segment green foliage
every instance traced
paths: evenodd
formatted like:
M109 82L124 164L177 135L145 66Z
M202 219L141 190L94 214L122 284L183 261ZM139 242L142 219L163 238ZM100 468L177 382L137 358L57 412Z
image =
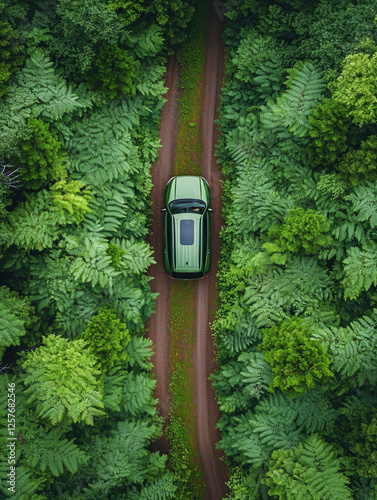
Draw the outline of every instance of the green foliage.
M352 202L352 211L357 213L357 219L362 222L368 222L372 230L377 226L377 187L374 183L369 183L364 186L358 186L354 188L352 193L345 198L346 199Z
M81 222L84 218L86 213L92 212L89 204L93 197L92 193L88 190L82 182L73 180L68 182L64 179L55 183L50 189L50 194L54 204L61 212L68 211L74 221L77 223Z
M25 460L28 465L43 472L49 470L53 476L57 477L63 474L66 469L72 473L76 473L82 464L86 463L86 454L78 448L73 439L69 440L63 437L64 432L62 427L55 427L51 429L42 426L32 425L23 432L24 445L22 451L25 456Z
M153 353L152 346L152 341L147 338L133 335L130 341L126 347L126 351L129 356L129 365L136 368L137 367L141 369L148 370L152 369L152 364L150 360Z
M59 236L58 226L65 224L65 219L52 205L51 198L46 191L41 191L33 195L29 195L26 201L20 204L17 209L9 213L8 220L2 227L2 243L7 246L14 244L27 250L34 249L40 250L51 247L53 243Z
M147 270L150 264L154 262L151 257L152 251L147 243L141 242L136 242L132 239L126 240L115 240L110 244L115 244L124 251L119 254L122 257L116 269L112 265L112 259L108 252L109 243L99 238L93 238L90 240L86 234L84 240L71 251L75 256L70 267L70 271L75 280L84 283L90 283L93 288L98 284L101 288L106 288L111 295L113 292L113 284L115 279L119 276L126 278L135 276Z
M265 479L261 480L269 487L269 495L292 500L323 499L331 499L336 498L340 500L352 499L351 492L347 485L350 481L341 471L341 461L336 458L336 454L332 446L328 444L316 434L308 437L304 443L300 443L294 448L290 450L278 450L273 452Z
M291 319L271 328L262 330L263 338L260 348L263 349L267 362L271 363L273 381L270 389L277 387L284 392L290 393L294 395L304 393L309 389L314 387L317 381L325 381L334 374L329 370L330 358L325 349L318 340L312 339L309 327L299 318L291 318Z
M242 467L235 467L231 469L230 477L227 483L226 483L230 490L230 494L226 498L230 500L257 500L258 497L259 481L256 480L257 472L255 469L251 469L248 475Z
M222 432L222 438L218 445L226 451L227 456L242 464L249 464L255 467L260 467L267 462L272 450L281 448L288 449L298 444L302 437L302 430L297 424L297 410L295 406L295 400L286 397L279 391L266 398L262 398L256 407L246 412L226 420L226 428L222 428L223 422L219 422L218 426Z
M25 187L34 189L38 189L47 182L53 180L59 180L66 176L65 163L64 158L65 154L59 141L56 135L52 135L49 130L49 126L40 119L29 118L28 121L27 133L21 142L20 146L21 154L20 158L22 181Z
M95 60L93 69L88 75L88 83L90 88L98 90L103 94L113 99L117 98L121 98L127 95L135 93L135 88L133 83L134 77L134 68L135 64L134 59L130 56L126 50L122 50L115 44L113 45L105 45L101 47Z
M6 347L13 345L20 345L20 338L26 335L28 326L29 327L35 322L34 309L31 304L30 298L26 297L22 297L16 292L11 290L5 286L1 286L0 289L0 358L2 357Z
M330 74L334 74L340 69L345 56L354 52L356 47L369 38L373 40L375 36L375 0L369 0L356 3L348 0L328 0L324 2L308 2L313 7L310 12L302 10L292 19L292 24L297 36L299 36L299 42L290 48L299 59L308 59L318 61L319 66Z
M373 478L377 478L377 412L376 408L363 408L358 414L357 416L351 419L351 432L347 433L346 440L352 453L355 454L357 471L362 477Z
M343 63L342 71L336 81L332 98L347 108L347 115L352 119L354 123L360 126L365 124L377 122L377 84L375 79L375 75L377 70L377 53L370 55L361 53L357 53L346 56Z
M261 36L252 30L246 38L242 39L238 47L236 55L232 58L232 64L235 66L234 77L244 82L251 84L250 93L254 93L257 98L262 102L270 98L275 98L280 91L283 83L283 67L279 48L272 37Z
M111 259L112 266L115 268L120 268L122 258L126 252L125 251L125 250L121 248L117 245L113 243L111 243L108 248L107 252Z
M109 411L114 412L120 412L123 396L123 389L124 381L128 374L129 373L124 370L124 366L118 365L107 372L103 377L103 400L104 408Z
M7 96L0 104L0 108L3 118L0 128L0 135L2 139L0 146L0 158L14 158L14 164L18 163L18 159L21 155L20 146L28 133L27 122L29 118L41 120L51 128L62 130L65 135L70 135L67 129L67 122L73 118L75 112L79 112L84 108L90 106L91 102L85 95L80 98L66 83L63 77L57 74L53 67L53 63L43 50L37 49L27 61L24 68L18 72L15 82L11 87ZM51 131L52 137L56 135Z
M213 378L222 415L218 425L222 436L218 446L225 451L228 464L243 468L235 475L230 498L251 499L268 498L340 498L371 499L375 497L376 477L363 477L356 464L362 454L371 458L365 469L373 470L373 424L366 439L356 437L360 406L375 407L374 389L377 383L375 318L376 282L373 268L377 221L375 202L375 115L377 99L375 71L376 45L375 0L329 0L325 2L229 0L227 4L226 51L226 76L221 101L219 122L221 130L217 154L224 175L223 194L225 228L221 231L222 245L218 276L220 307L214 326L220 368ZM329 464L318 470L322 458L330 454L326 443L318 461L315 452L329 435L340 457L333 473ZM312 443L313 457L298 460L298 451L307 436L317 432L318 445ZM364 444L370 438L368 445L357 457L350 447L351 441ZM248 370L252 389L257 384L262 388L257 397L245 390ZM265 476L269 459L277 467L267 473L269 492L260 480ZM285 85L268 77L288 74ZM270 382L262 367L271 362ZM254 355L260 349L264 352L263 362ZM268 385L276 391L266 397ZM280 343L279 325L284 325ZM262 383L256 382L258 370ZM276 461L270 458L278 450ZM355 430L350 440L345 437Z
M248 353L246 352L239 355L236 361L231 361L223 365L217 374L212 374L211 379L215 388L221 411L228 413L238 412L241 408L245 409L250 405L250 401L254 398L258 399L268 390L269 386L272 382L271 373L271 369L265 359L264 355L260 353L254 352Z
M331 357L331 370L340 374L346 387L360 387L367 383L377 385L377 364L374 353L377 346L375 313L370 316L364 316L352 322L345 327L337 327L321 328L315 331L314 337L319 339L327 347L327 351Z
M60 0L56 10L57 15L48 20L53 37L47 45L63 70L65 74L77 79L88 71L92 65L95 58L98 47L104 44L115 44L118 40L123 24L117 14L107 7L105 2L85 0Z
M111 265L111 259L107 252L108 244L101 240L90 240L87 236L82 245L78 246L75 250L76 255L70 267L70 271L75 280L84 283L90 283L93 288L98 284L101 288L106 288L111 294L113 290L113 279L119 276L120 272L114 269Z
M173 472L175 477L175 482L177 486L176 497L177 500L185 500L188 498L201 498L203 495L203 485L200 481L200 472L197 463L192 460L190 450L187 444L186 430L181 418L171 414L170 419L170 424L167 430L167 435L170 445L170 449L168 465Z
M25 371L24 380L28 402L33 405L38 416L45 418L54 425L64 420L70 422L84 422L88 425L93 425L93 417L104 414L99 408L103 408L102 399L102 387L98 378L99 372L96 367L96 359L87 349L84 341L79 339L71 341L54 335L43 337L44 344L33 351L29 351L22 365Z
M359 149L351 149L344 155L336 166L337 170L343 173L352 185L357 185L366 181L371 181L377 179L377 172L376 168L377 164L377 136L371 135L364 141L362 141Z
M282 196L275 188L267 162L257 160L252 166L242 171L239 177L238 183L234 187L232 193L234 210L230 219L234 225L235 233L247 235L258 230L267 232L271 226L274 226L282 223L288 211L294 205L290 196Z
M98 361L101 371L109 371L113 366L122 364L128 360L128 356L124 349L130 340L129 334L125 324L120 321L116 316L115 312L109 307L102 307L98 312L98 314L92 318L87 327L81 336L87 345L89 350L95 355Z
M169 45L175 45L181 43L186 37L185 30L188 26L195 10L190 1L180 0L153 0L147 9L147 13L151 13L157 24L163 28L166 41Z
M324 233L329 232L330 226L326 221L324 216L310 209L306 210L300 207L291 210L286 218L282 226L276 228L272 228L269 232L269 237L276 241L272 244L265 244L264 246L269 253L278 252L283 253L289 251L293 253L301 253L308 255L316 253L319 247L327 246L332 242L332 238Z
M248 305L247 310L255 321L257 328L270 327L288 318L292 315L307 317L316 323L326 321L330 324L336 324L338 320L337 312L333 305L332 282L326 269L319 265L315 258L303 258L295 257L289 259L283 269L272 264L269 258L269 266L256 266L247 282L242 303ZM255 255L254 262L261 260L264 264L264 258L268 256L264 253Z
M377 286L377 248L374 242L370 242L370 244L363 245L361 248L356 246L350 247L347 251L347 258L343 261L344 277L342 284L344 288L344 299L357 299L363 290L368 291L372 285Z
M33 500L46 500L46 497L36 493L40 488L42 482L40 479L34 478L28 469L20 465L17 469L17 488L14 494L8 491L9 483L5 482L7 481L9 476L7 476L4 472L3 477L2 485L0 487L5 499L6 498L11 498L14 500L22 500L26 498L30 498ZM9 474L9 468L7 472Z
M299 64L290 71L287 81L287 90L275 101L269 101L266 106L262 107L261 122L266 129L276 133L278 138L283 140L288 139L293 136L300 138L307 137L309 125L309 116L318 101L322 99L322 92L324 88L324 83L322 77L322 73L318 71L312 63L308 62L303 64Z
M134 23L140 16L145 10L144 2L139 0L140 1L128 0L107 0L107 3L109 10L114 11L120 16L125 26Z
M24 54L25 50L19 39L19 35L8 22L0 21L0 49L1 47L0 56L0 98L9 90L9 81L12 75L24 62L25 56Z
M157 400L153 398L153 391L156 386L156 380L154 380L146 373L135 374L131 372L126 379L123 387L124 401L124 407L127 413L128 413L135 417L136 416L141 417L146 414L153 416L156 412L155 405L156 407Z
M350 125L349 120L346 115L346 109L343 103L332 99L326 98L313 109L311 116L309 116L309 132L311 139L308 146L310 163L314 166L326 167L332 165L338 161L342 154L347 151L347 132Z
M51 248L56 240L61 236L62 230L65 225L75 223L75 218L70 216L68 212L63 212L53 205L53 201L49 192L44 189L35 193L26 195L26 201L22 203L14 210L8 213L7 221L3 224L1 239L5 246L15 245L26 250L42 250L46 248Z
M333 432L338 414L329 398L329 395L323 390L319 388L310 389L304 394L297 397L294 402L297 413L296 423L302 428L304 428L307 433L322 432L327 434Z
M0 221L2 221L5 217L7 213L6 207L11 204L10 203L10 188L7 180L0 173Z
M0 288L1 353L6 349L2 371L20 368L17 381L17 492L13 498L40 500L57 497L72 498L175 498L174 474L166 471L166 457L149 451L163 430L153 395L155 381L151 375L152 342L143 336L144 323L156 305L146 271L152 261L152 250L144 240L148 232L149 198L151 186L150 163L156 159L159 146L158 127L164 92L163 29L156 25L144 2L118 2L65 0L43 3L5 0L3 20L21 31L23 40L27 40L28 58L25 65L6 82L9 91L0 102L0 156L4 163L0 169L1 279L10 289ZM85 78L92 68L100 78L92 90L85 85ZM2 493L9 494L5 489L6 469L0 466ZM22 183L17 187L16 176L18 166L22 166ZM0 94L2 87L1 56L8 57L8 47L0 57ZM0 413L5 422L6 403L3 398ZM13 288L27 295L30 299L9 291ZM106 82L115 76L115 67L119 69L117 81ZM6 394L7 383L1 384L1 394ZM7 459L3 453L0 460L5 466ZM0 46L4 25L0 23ZM125 62L130 62L130 70L125 72ZM14 53L6 62L15 62ZM21 360L17 366L15 359L17 354ZM18 44L14 31L14 48ZM5 434L0 431L1 444Z
M175 476L170 472L166 472L166 473L156 478L153 482L149 482L144 485L140 490L134 486L132 490L128 490L127 495L127 499L132 500L149 500L153 499L164 500L172 500L177 498L176 494L177 486L175 483Z
M349 186L348 184L341 175L337 173L331 174L321 174L319 180L317 184L317 188L319 192L331 195L331 198L334 199L339 198L343 196L347 190Z
M167 456L161 456L158 452L154 453L147 452L146 447L159 435L159 427L145 420L125 420L118 422L117 427L109 432L93 436L87 446L91 459L91 464L86 479L87 486L85 490L87 495L105 498L109 496L111 489L122 484L141 484L147 480L152 480L162 474Z

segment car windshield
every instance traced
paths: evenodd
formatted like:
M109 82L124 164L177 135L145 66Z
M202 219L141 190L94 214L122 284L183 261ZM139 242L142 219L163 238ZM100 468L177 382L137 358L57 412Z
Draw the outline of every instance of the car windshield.
M169 209L173 215L183 213L196 213L201 214L205 211L206 206L205 202L201 200L187 199L182 199L180 200L175 200L169 204Z

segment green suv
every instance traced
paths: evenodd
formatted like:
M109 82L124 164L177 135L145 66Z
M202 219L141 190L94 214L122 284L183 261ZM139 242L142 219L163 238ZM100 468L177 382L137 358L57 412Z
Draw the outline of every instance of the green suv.
M164 266L169 277L180 279L197 279L206 277L210 267L210 213L214 211L209 207L210 201L210 192L208 183L203 177L195 176L181 176L171 178L167 184L165 194L164 223Z

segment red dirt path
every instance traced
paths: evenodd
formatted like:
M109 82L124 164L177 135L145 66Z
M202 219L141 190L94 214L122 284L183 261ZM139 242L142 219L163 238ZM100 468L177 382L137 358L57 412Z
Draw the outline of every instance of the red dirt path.
M211 271L207 279L197 281L195 287L196 306L195 343L193 353L194 381L194 394L197 447L199 451L199 461L206 485L206 500L222 500L228 492L225 482L228 476L225 464L221 460L222 453L214 448L221 435L214 427L219 418L219 411L214 391L207 377L215 370L215 355L212 334L209 324L213 320L214 302L216 295L215 281L220 247L219 232L221 225L221 196L220 173L217 167L214 152L218 132L214 122L219 104L219 97L224 70L224 49L221 38L222 25L214 9L212 9L208 30L203 98L200 129L203 146L201 166L201 173L208 180L211 189L212 223L211 247L212 261ZM162 416L167 420L170 400L168 389L169 359L169 313L170 279L165 275L162 258L162 219L160 211L163 206L164 187L173 173L177 134L177 100L178 66L174 57L168 61L166 76L166 85L169 89L160 122L160 135L162 146L159 157L152 170L153 189L151 194L153 215L152 231L150 242L155 251L154 256L157 264L150 266L149 274L155 278L151 282L152 291L159 293L156 305L156 313L147 321L148 335L153 341L155 352L152 360L157 381L155 396L159 400L158 408ZM161 451L167 451L167 443L163 438L158 446Z
M214 151L218 136L218 131L214 121L218 116L217 112L220 101L220 94L224 71L224 48L221 36L222 30L222 24L214 9L212 9L207 34L206 56L203 99L201 114L200 132L203 145L201 164L201 174L208 180L211 190L211 205L214 211L211 217L211 252L212 262L210 274L206 280L196 282L196 322L195 329L196 341L193 354L193 361L195 377L194 385L195 389L194 395L197 439L201 469L203 471L206 484L206 500L218 500L224 498L228 491L225 484L228 474L224 463L221 459L223 453L215 449L215 444L220 438L220 432L214 428L220 416L214 390L208 378L216 369L213 338L209 323L213 321L214 301L217 294L215 283L219 255L220 243L219 232L222 224L221 215L222 204L221 195L220 173L217 167Z
M168 389L169 355L170 347L169 316L170 280L164 271L163 258L163 243L162 239L163 229L163 221L161 211L164 205L164 193L166 184L173 175L178 118L177 101L178 65L175 58L171 58L168 63L165 77L168 90L166 95L167 101L162 110L159 135L161 140L162 146L159 152L159 157L153 166L152 173L153 188L151 194L153 216L151 234L149 241L154 250L154 257L156 264L150 266L148 274L154 278L151 282L151 291L159 293L156 303L156 313L151 316L147 323L148 336L153 341L155 353L152 360L157 381L155 396L159 401L157 407L163 417L167 422L170 400ZM167 452L166 440L162 439L162 451Z

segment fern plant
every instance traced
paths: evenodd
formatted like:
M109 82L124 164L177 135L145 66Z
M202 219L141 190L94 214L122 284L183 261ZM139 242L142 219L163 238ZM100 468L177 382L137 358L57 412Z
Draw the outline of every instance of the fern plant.
M360 147L358 149L350 148L335 166L343 175L348 182L355 186L366 182L367 181L373 181L377 179L376 163L377 161L377 136L371 134L365 141L361 141Z
M135 93L135 87L133 82L134 78L134 74L135 62L131 55L127 51L122 49L115 44L106 44L101 46L94 63L94 69L87 74L89 88L96 89L103 94L113 99L118 98L122 98L127 95Z
M65 180L61 180L53 185L50 189L50 194L54 204L59 210L64 212L66 210L71 216L74 222L78 223L82 221L87 213L91 212L90 203L93 198L92 192L85 188L84 184L82 182L73 180L68 182Z
M318 71L312 63L307 62L297 65L291 70L286 83L288 89L275 101L269 101L266 106L262 107L261 122L265 129L270 130L283 140L287 139L291 136L300 138L304 138L308 136L309 122L309 116L312 110L322 98L322 94L325 84L322 77L322 73Z
M27 122L27 135L25 135L20 145L21 154L20 158L22 181L26 188L38 189L49 181L53 180L56 181L66 176L65 161L65 153L62 148L62 145L56 136L50 133L48 124L39 119L29 118Z
M124 484L131 483L141 484L146 480L160 475L165 465L166 458L158 453L151 453L145 450L147 446L153 438L157 437L159 430L157 426L147 421L135 420L125 420L118 423L117 428L108 433L103 433L96 436L87 445L89 449L92 464L89 477L87 479L87 493L106 497L110 491L120 483Z
M269 329L262 330L263 339L259 349L263 349L267 362L271 363L273 380L271 388L278 387L283 391L295 395L300 393L304 393L310 388L314 388L316 381L322 380L324 381L334 375L329 368L330 360L325 348L318 340L311 339L311 332L307 325L299 318L291 318L291 319Z
M368 221L369 225L373 230L377 225L377 203L376 199L377 195L377 187L374 183L369 183L364 186L356 186L353 190L349 195L345 197L346 200L351 201L352 205L352 211L357 214L357 218L360 222L364 222Z
M148 374L144 373L136 374L132 371L126 379L123 388L123 401L125 412L135 417L140 417L143 415L147 414L151 416L155 415L156 411L156 406L157 400L153 398L153 391L156 386L156 381L151 378Z
M13 30L12 26L8 22L0 21L0 45L1 49L0 62L0 98L9 90L9 81L13 73L20 67L21 67L25 59L25 47L20 42L19 33ZM0 9L3 10L4 6Z
M311 139L308 145L309 160L312 166L316 165L322 167L330 166L334 165L347 150L347 133L350 124L346 114L346 109L343 103L326 98L315 107L309 117L309 132Z
M1 286L0 289L0 360L2 357L6 347L13 345L20 345L20 338L27 334L27 328L31 326L36 321L36 317L34 315L34 308L31 304L30 298L21 296L16 292L11 290L5 286Z
M41 426L33 426L33 430L27 428L23 434L25 442L23 448L24 459L27 464L34 469L39 469L42 473L49 470L53 476L57 477L62 475L66 469L73 474L76 473L81 466L86 463L86 454L78 448L73 439L69 440L63 437L63 432L62 427L56 427L52 429Z
M331 369L340 374L345 385L353 387L361 386L368 382L375 385L377 381L377 364L373 353L376 348L376 320L374 315L362 317L341 328L332 327L328 328L324 327L318 329L313 332L313 337L320 339L323 344L326 344L327 350L331 357Z
M51 248L56 240L60 237L62 229L68 222L66 216L54 207L50 194L45 189L26 196L26 201L22 202L17 208L9 213L6 221L3 225L1 239L3 244L7 247L13 244L28 251L33 250L42 250L46 248Z
M147 370L150 370L152 366L151 359L153 353L152 346L152 341L149 339L141 336L133 335L129 343L126 347L126 350L129 356L129 365L136 370L136 368Z
M319 500L317 499L330 500L336 498L340 500L352 499L351 491L348 486L349 480L341 471L341 463L332 446L328 444L317 435L313 434L307 438L304 443L300 443L292 449L285 450L281 449L273 452L269 464L269 468L262 482L268 486L270 495L294 500Z
M96 357L98 361L98 365L103 372L109 371L114 366L124 364L128 359L128 355L124 349L130 340L129 334L125 324L120 321L116 316L115 312L109 307L101 307L98 312L91 320L81 335L81 337L86 343L89 349Z
M274 244L266 243L264 246L269 253L272 253L272 259L278 259L277 254L289 251L293 253L303 253L307 255L315 253L319 247L331 244L332 240L330 236L325 234L330 228L323 215L309 209L305 211L304 209L299 207L291 210L286 218L282 226L270 229L269 233L269 237L275 240Z
M235 66L234 75L236 79L252 84L251 93L254 98L253 103L260 103L269 98L275 98L281 89L283 82L283 67L280 53L274 38L267 36L261 36L252 30L246 37L241 40L236 53L231 62Z
M344 295L345 299L357 299L363 290L368 291L372 285L377 286L377 246L373 241L368 244L364 244L361 248L356 246L350 247L347 251L347 257L343 262L344 274L345 276L342 282L344 289Z
M20 97L17 93L23 94L25 100L21 108L26 113L29 106L33 105L34 116L40 116L45 119L50 121L59 120L67 113L72 113L75 109L86 107L90 103L79 102L78 96L73 92L72 88L68 86L62 77L57 75L54 69L53 64L43 50L37 49L27 61L25 66L18 79L19 87L18 92L14 89L14 100ZM13 97L13 91L10 96L11 101Z
M92 354L87 351L85 342L81 339L70 341L54 335L43 337L44 344L33 351L29 351L22 366L25 370L24 383L27 388L28 403L34 405L37 415L48 420L53 425L66 419L67 422L79 422L83 421L88 425L93 425L93 417L103 415L102 391L101 382L97 379L99 372L96 367L96 360Z

